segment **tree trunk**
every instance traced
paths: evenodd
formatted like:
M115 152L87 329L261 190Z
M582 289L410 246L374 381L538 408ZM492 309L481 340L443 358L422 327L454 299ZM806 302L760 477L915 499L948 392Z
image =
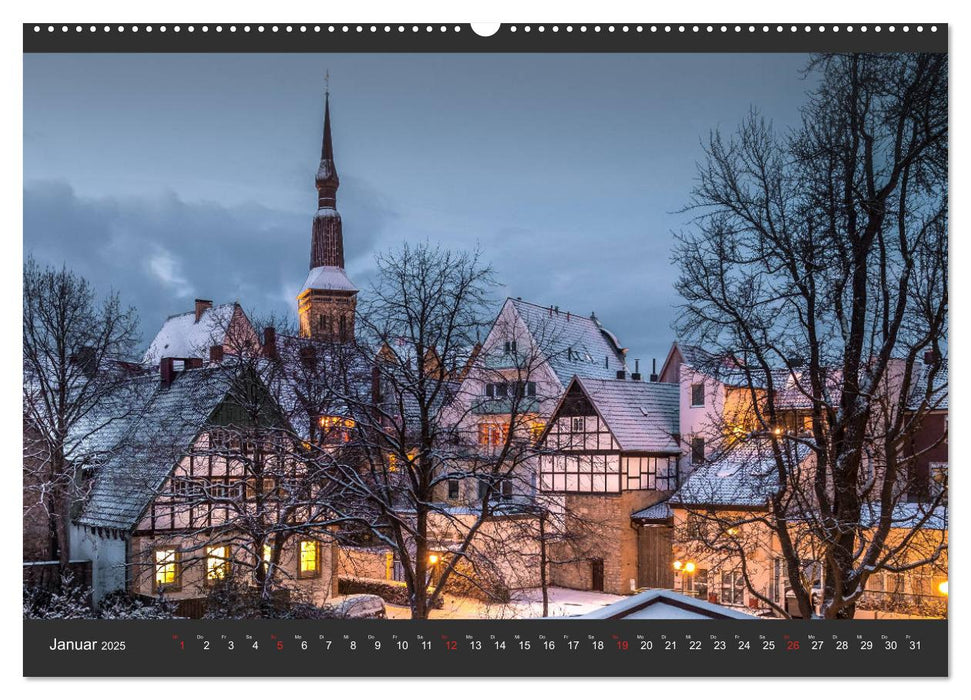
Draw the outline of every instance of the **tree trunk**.
M546 569L547 565L547 544L545 536L546 530L545 526L546 516L545 512L541 514L539 521L540 549L540 577L542 596L542 613L543 617L548 617L549 613L549 595L547 573Z

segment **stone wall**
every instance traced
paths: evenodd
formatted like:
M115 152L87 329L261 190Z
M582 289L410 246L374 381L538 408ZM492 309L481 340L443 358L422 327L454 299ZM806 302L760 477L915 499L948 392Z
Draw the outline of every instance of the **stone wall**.
M571 515L567 517L568 542L551 549L558 562L550 565L550 580L552 585L591 591L593 585L593 559L603 559L604 592L623 595L630 593L637 587L638 571L638 551L637 532L631 525L631 514L664 499L669 493L645 490L622 492L618 494L565 494L565 509Z

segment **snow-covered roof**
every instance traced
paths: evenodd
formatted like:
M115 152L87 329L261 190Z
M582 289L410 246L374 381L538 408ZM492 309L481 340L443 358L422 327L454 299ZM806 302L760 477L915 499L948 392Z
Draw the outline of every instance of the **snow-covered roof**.
M714 354L698 346L676 343L684 363L696 371L711 377L726 385L742 387L752 385L758 387L764 387L767 383L761 370L751 368L747 371L729 358Z
M228 303L211 307L203 311L197 322L194 311L172 316L167 319L153 340L143 358L143 363L149 365L157 365L162 357L187 358L208 358L210 346L223 345L235 313L241 307L236 303Z
M914 370L914 375L911 385L912 389L907 408L918 411L926 397L927 401L926 407L930 410L936 410L947 411L949 402L949 375L948 362L945 358L935 370L933 365L923 364ZM926 395L930 384L930 396Z
M141 410L157 388L158 375L154 372L134 376L118 382L109 389L89 411L71 426L67 442L69 458L77 465L94 466L102 462L129 431L131 426L138 420Z
M595 317L574 314L551 307L544 307L518 299L508 299L506 303L511 304L531 334L536 345L548 358L550 366L564 387L568 385L573 376L606 379L616 378L617 370L627 370L623 351L614 335L602 327Z
M85 526L129 530L134 527L175 465L189 450L195 438L205 427L210 417L229 391L229 377L217 368L202 368L184 371L166 388L155 378L143 405L137 408L135 418L128 424L126 434L111 450L109 457L98 471L86 505L77 522Z
M357 288L353 285L342 268L334 266L321 266L311 269L303 288L306 289L329 290L352 292L358 292Z
M754 508L766 507L769 499L779 488L776 463L769 439L756 438L740 444L724 454L698 467L668 501L672 505ZM811 450L802 443L784 441L780 443L788 469L793 470L809 456Z
M679 432L679 387L674 384L612 379L596 379L576 377L576 381L605 422L623 451L663 452L675 454L680 452L680 447L674 436Z
M638 521L662 523L670 521L672 517L672 512L669 504L666 500L632 513L631 518Z
M734 619L755 620L759 619L751 614L665 589L652 589L638 593L579 616L580 619L620 620L627 619Z
M911 530L917 528L929 530L947 530L948 514L946 503L933 507L930 503L910 502L900 502L895 504L891 512L891 527ZM861 513L860 525L864 528L875 528L879 523L882 508L880 502L869 502L864 504Z
M262 378L296 432L304 439L309 439L312 418L307 411L352 417L355 409L369 405L371 394L371 367L355 346L289 335L278 335L276 341L277 352L287 369L281 372L273 363L267 362L263 367Z

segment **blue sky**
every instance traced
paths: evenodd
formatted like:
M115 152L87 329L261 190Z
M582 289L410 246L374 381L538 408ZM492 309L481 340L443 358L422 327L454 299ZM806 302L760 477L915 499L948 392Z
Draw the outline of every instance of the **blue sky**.
M671 261L672 233L689 224L681 210L688 199L709 129L733 130L753 106L783 129L796 125L808 84L801 76L805 55L637 54L599 55L405 54L24 55L24 249L44 262L67 263L103 289L112 287L139 310L146 344L166 316L190 309L194 297L236 301L258 313L295 312L295 297L307 273L323 106L323 73L330 70L335 155L342 182L337 201L343 218L348 274L365 291L371 277L373 252L406 241L430 240L456 249L480 245L504 286L496 292L583 314L593 311L631 349L628 357L662 361L673 337L676 268Z

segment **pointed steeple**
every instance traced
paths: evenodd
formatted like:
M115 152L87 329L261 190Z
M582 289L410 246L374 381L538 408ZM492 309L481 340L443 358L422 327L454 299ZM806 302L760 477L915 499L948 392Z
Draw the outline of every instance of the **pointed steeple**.
M339 180L334 162L329 107L329 77L325 93L325 108L321 158L315 180L318 197L318 208L313 220L310 266L310 273L297 299L301 336L321 341L342 343L352 341L355 336L356 289L345 273L341 216L336 208L336 193L339 186Z
M320 163L316 175L316 186L318 193L318 209L328 208L332 209L336 208L336 193L339 186L339 179L334 161L331 132L329 106L329 88L325 93L325 110L323 136Z
M336 195L339 184L339 179L334 162L329 107L329 86L325 93L325 110L321 157L315 179L316 188L318 193L318 207L313 224L310 269L322 266L344 268L344 260L341 218L336 209Z

